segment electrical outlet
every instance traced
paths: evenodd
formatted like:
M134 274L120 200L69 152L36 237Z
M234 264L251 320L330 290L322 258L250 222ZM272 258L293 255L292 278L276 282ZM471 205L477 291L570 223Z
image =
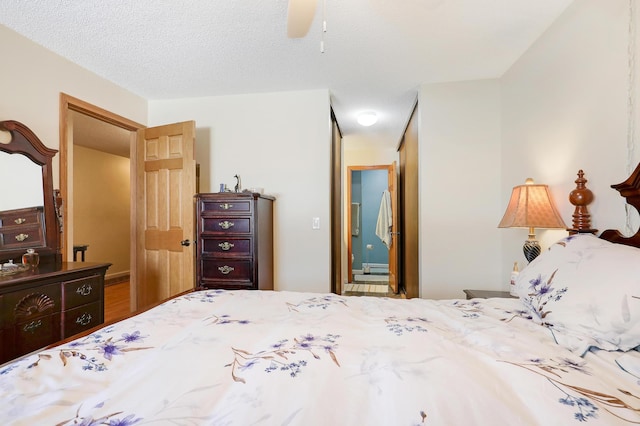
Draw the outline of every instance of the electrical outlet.
M320 218L318 217L313 217L312 222L312 229L316 230L320 229Z

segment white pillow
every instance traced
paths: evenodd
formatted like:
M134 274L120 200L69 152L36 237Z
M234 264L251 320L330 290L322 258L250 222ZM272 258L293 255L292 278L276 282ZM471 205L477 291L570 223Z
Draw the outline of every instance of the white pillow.
M516 281L516 292L532 315L533 320L549 328L552 332L557 343L582 356L591 347L607 350L630 350L640 345L640 249L606 241L590 234L578 234L564 238L553 245L534 260L520 272Z

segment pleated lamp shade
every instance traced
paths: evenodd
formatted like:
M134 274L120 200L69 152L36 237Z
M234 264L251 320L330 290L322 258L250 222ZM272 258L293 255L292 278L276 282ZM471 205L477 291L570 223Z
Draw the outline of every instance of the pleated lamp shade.
M534 184L533 180L529 178L524 185L520 185L513 188L509 203L503 217L498 226L500 228L529 228L529 242L534 243L527 253L527 242L523 250L528 261L533 260L540 252L539 246L535 240L534 228L557 229L567 229L565 224L553 203L547 185L538 184Z

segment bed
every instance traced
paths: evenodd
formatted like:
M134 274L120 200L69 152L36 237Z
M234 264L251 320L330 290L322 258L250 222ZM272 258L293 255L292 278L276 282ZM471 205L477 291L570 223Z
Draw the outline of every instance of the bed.
M578 228L552 246L520 272L515 286L520 298L457 300L394 299L278 291L195 291L169 300L156 307L78 338L29 355L0 366L0 425L13 425L383 425L565 425L582 422L595 425L640 424L640 249L623 244L638 241L615 233L618 244L593 236L585 205L576 205ZM633 179L625 188L640 191Z

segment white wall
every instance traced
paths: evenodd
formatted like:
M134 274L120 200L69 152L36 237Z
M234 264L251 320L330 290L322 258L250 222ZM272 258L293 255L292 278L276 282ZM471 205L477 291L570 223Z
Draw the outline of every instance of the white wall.
M81 146L75 144L73 177L74 185L74 216L73 227L74 245L84 244L89 246L85 254L86 261L95 262L108 262L112 264L107 271L107 277L128 275L130 271L130 159Z
M624 181L629 175L627 146L628 54L628 2L624 0L576 0L536 43L517 62L502 78L502 174L501 207L506 207L511 189L515 185L522 184L527 177L533 177L536 182L548 184L559 210L567 225L571 226L573 207L568 200L568 194L574 188L578 170L583 169L595 199L590 208L593 227L601 231L610 228L624 230L625 222L624 200L609 185ZM506 280L515 257L526 263L521 253L522 243L526 237L526 230L502 230L503 248L502 278ZM558 238L568 234L562 231L537 232L544 249ZM630 162L634 168L638 161L640 150L635 142L635 153Z
M330 292L330 176L331 132L329 92L325 90L196 98L164 101L151 101L149 105L149 121L151 126L186 120L196 120L196 159L201 169L201 192L218 192L220 182L234 188L234 174L240 174L243 188L264 187L265 193L276 196L274 207L275 290ZM312 217L320 217L321 230L312 230Z
M421 297L462 297L461 288L506 289L512 261L525 262L520 250L527 233L496 228L513 187L530 177L549 186L560 211L569 226L573 209L566 199L579 169L583 169L596 198L591 207L594 228L625 228L624 200L609 186L627 179L627 163L637 165L640 147L630 157L627 150L628 4L626 0L575 0L567 10L500 80L422 85L419 97L420 158L420 221ZM244 187L260 186L276 196L276 280L280 290L328 291L329 279L329 222L330 143L329 94L326 90L150 102L147 118L147 101L61 58L0 25L0 41L5 59L0 71L0 119L15 119L29 126L47 146L58 149L59 93L64 92L141 123L157 124L194 119L198 127L197 157L202 166L202 191L217 191L220 182L233 183L233 174L240 173ZM556 231L538 231L543 248L564 233ZM311 231L311 217L321 217L322 230ZM54 181L58 180L58 163L54 158ZM640 105L634 92L635 105Z
M464 298L464 288L479 288L491 290L508 290L508 281L500 279L501 244L497 225L502 215L500 200L502 196L500 181L501 146L500 139L500 86L497 80L422 85L419 95L419 176L420 198L419 202L420 254L420 298Z
M0 24L0 43L3 59L0 68L0 120L16 120L28 126L48 148L59 149L59 111L60 93L62 92L98 106L140 123L146 123L147 113L147 101L45 49ZM54 187L59 187L59 156L55 156L53 162Z
M635 136L627 145L628 99L639 105L638 89L629 94L628 35L629 16L628 1L576 0L534 45L498 80L422 85L419 99L420 165L420 221L421 297L435 298L460 297L463 287L506 290L513 260L526 267L521 245L527 237L526 230L496 228L507 204L512 188L531 176L537 182L549 185L554 200L567 225L571 226L573 207L567 199L579 169L583 169L595 199L590 208L593 227L602 230L610 228L619 229L628 234L637 230L638 214L632 210L628 229L623 199L609 185L624 181L640 159L640 149ZM544 249L568 232L553 230L537 230L536 234ZM630 128L636 128L639 113L636 106ZM636 58L640 44L636 38L634 43ZM635 81L640 76L636 64ZM636 28L640 17L635 16Z

